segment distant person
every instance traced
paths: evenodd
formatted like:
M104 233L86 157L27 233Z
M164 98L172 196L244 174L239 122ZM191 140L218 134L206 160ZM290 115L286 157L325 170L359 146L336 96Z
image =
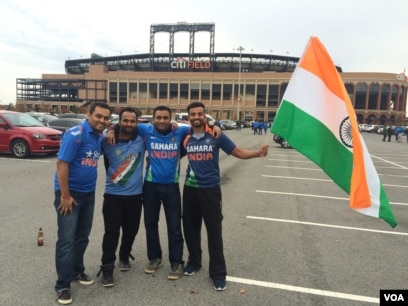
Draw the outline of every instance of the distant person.
M257 135L258 133L259 122L258 121L254 121L252 126L253 128L253 135Z
M390 125L387 130L388 140L389 143L391 140L392 135L394 135L394 130Z
M111 109L106 102L92 102L87 117L81 124L72 128L64 134L56 162L57 169L54 179L55 198L54 203L57 214L57 224L58 228L55 257L56 269L58 277L55 286L57 294L57 302L64 305L72 303L71 289L71 282L75 281L83 285L92 285L95 281L85 273L84 256L89 240L88 238L91 231L94 211L96 181L97 177L98 161L101 154L102 131L108 127Z
M237 131L241 131L242 122L239 120L236 122L236 127Z
M219 163L220 149L227 153L241 159L247 159L267 156L269 145L264 145L257 150L249 150L238 147L223 133L219 139L213 138L205 121L205 105L200 102L192 102L187 108L192 129L184 141L184 147L188 161L188 165L183 192L183 227L186 244L189 254L187 264L184 268L184 275L192 275L202 267L201 230L203 219L207 231L209 258L209 275L213 282L215 290L221 291L226 289L226 266L223 249L222 228L222 200L220 184L220 170Z
M397 126L399 127L396 127L395 131L396 139L397 142L402 142L402 140L403 128L401 126Z
M137 132L138 115L135 109L131 107L127 107L122 109L119 115L119 122L115 137L116 141L116 145L109 145L105 140L102 144L106 173L106 178L104 198L102 211L104 220L104 227L105 231L102 244L102 262L101 269L98 275L102 272L101 282L103 286L110 287L114 285L113 271L115 267L116 251L119 242L120 232L122 228L122 235L119 253L119 271L127 271L131 268L129 257L133 258L131 252L134 241L139 229L142 209L143 189L143 166L145 150L144 139Z
M407 126L404 130L404 133L407 139L407 144L408 142L408 128Z
M267 134L268 127L268 123L266 120L263 125L264 133L266 136Z
M384 127L382 131L383 135L383 140L385 143L388 132L388 126L387 125L385 126Z

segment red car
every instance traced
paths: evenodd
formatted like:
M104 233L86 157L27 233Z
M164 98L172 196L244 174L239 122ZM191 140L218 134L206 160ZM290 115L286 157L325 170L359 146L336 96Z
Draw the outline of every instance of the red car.
M40 153L55 154L59 151L61 135L60 131L47 127L27 114L17 112L0 110L0 152L11 152L16 158L26 158L32 153Z

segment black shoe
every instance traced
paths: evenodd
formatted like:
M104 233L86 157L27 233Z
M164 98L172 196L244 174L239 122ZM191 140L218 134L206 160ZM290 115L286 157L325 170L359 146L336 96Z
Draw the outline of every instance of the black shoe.
M94 280L85 273L81 273L80 275L75 278L75 281L81 284L82 285L92 285L94 282Z
M214 279L213 281L214 285L214 289L217 291L224 291L226 288L226 281L222 279Z
M119 265L119 270L122 271L126 271L130 270L131 266L130 262L128 261L130 260L120 260Z
M183 274L183 263L172 263L171 266L171 268L168 275L168 279L173 280L178 280Z
M188 264L184 267L183 272L184 270L184 275L191 276L195 274L195 272L196 272L201 268L196 268L189 264Z
M102 271L102 275L101 282L104 287L110 287L114 286L113 274L113 270L105 270L107 271Z
M63 305L71 304L72 302L72 297L69 289L65 289L65 290L58 292L57 293L57 302Z
M145 268L144 271L145 273L150 274L154 273L162 264L162 260L160 258L156 258L152 260L151 260Z

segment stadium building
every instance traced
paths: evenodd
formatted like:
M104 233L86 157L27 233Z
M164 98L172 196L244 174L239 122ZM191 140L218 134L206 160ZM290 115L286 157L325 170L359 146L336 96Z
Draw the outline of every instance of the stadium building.
M111 105L116 113L125 106L132 106L141 110L143 114L150 114L157 105L168 105L174 113L185 112L188 104L193 101L200 101L206 104L207 112L215 118L272 121L299 58L282 55L248 53L241 47L231 53L215 53L214 45L215 23L178 23L176 24L151 24L149 53L104 57L93 53L90 58L70 59L65 62L66 74L43 74L41 79L21 78L16 80L17 99L16 104L18 110L23 111L40 110L60 113L80 110L94 100L105 101ZM336 66L344 82L360 123L385 124L400 124L404 121L407 99L407 81L405 74L352 72L343 72L341 67ZM189 51L185 53L174 53L174 37L179 32L189 32ZM194 49L196 32L209 32L209 53L196 53ZM155 53L155 35L160 32L169 33L169 53Z

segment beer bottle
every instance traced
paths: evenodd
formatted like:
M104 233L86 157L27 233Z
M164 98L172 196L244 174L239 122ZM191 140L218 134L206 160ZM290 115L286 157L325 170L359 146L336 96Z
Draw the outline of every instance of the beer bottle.
M39 228L39 230L37 236L37 240L38 246L43 246L44 241L43 240L43 232L42 228Z

